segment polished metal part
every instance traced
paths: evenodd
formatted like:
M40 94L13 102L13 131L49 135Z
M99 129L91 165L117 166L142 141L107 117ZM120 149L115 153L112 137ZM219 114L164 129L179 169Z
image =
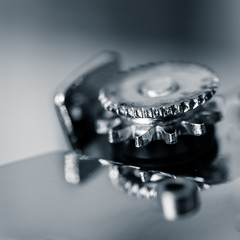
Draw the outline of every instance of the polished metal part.
M79 177L83 180L87 172L87 181L80 181L80 184L67 184L64 177L64 166L66 154L62 152L56 152L5 165L0 167L0 190L1 194L0 203L1 210L0 219L0 239L7 239L104 239L108 240L113 239L119 240L126 239L193 239L197 240L208 239L238 239L240 232L240 194L239 190L240 182L240 163L239 159L240 153L239 143L240 135L240 102L238 96L240 87L238 84L226 97L226 103L223 110L226 117L215 126L218 149L216 154L200 171L197 165L191 171L192 175L176 175L165 172L166 176L175 180L179 177L183 177L189 180L193 180L200 188L200 182L209 184L210 190L199 192L201 204L197 212L193 216L185 217L182 221L180 213L179 218L171 222L167 221L163 213L156 202L156 197L148 202L145 198L146 191L143 187L140 195L145 199L137 199L117 191L110 182L108 175L110 165L117 163L105 160L115 160L107 150L110 144L100 135L92 138L88 144L81 146L82 154L87 158L77 161L80 165ZM149 188L154 189L153 185L164 179L161 175L136 166L132 166L141 184L148 184ZM134 185L132 196L136 193L138 188ZM182 167L178 165L174 170L178 170ZM156 195L149 191L150 196ZM199 161L207 160L202 157ZM94 160L95 154L99 157ZM82 164L86 164L84 170Z
M84 64L67 77L63 82L58 89L54 99L55 105L60 121L65 132L73 149L79 149L81 145L86 143L95 133L102 134L108 133L110 143L118 143L134 138L136 147L144 147L154 140L162 140L168 144L175 144L179 135L190 135L199 136L206 133L205 125L209 119L214 123L220 119L220 113L215 114L215 121L213 121L212 113L207 110L205 112L205 120L199 112L195 114L191 113L199 110L199 108L209 100L215 92L219 81L215 73L208 69L200 65L178 62L159 63L142 66L131 71L127 72L123 72L114 77L114 74L119 71L120 65L119 54L112 52L103 52ZM108 106L111 100L103 96L104 90L114 98L121 98L121 103L123 103L124 97L127 99L136 96L135 103L144 101L145 106L152 106L151 111L141 106L138 110L124 103L120 108L124 107L129 114L121 114L120 109L116 110L116 104L114 102L114 108ZM100 90L99 99L104 106L113 113L107 111L100 116L101 107L97 99ZM164 104L157 111L156 104ZM165 120L167 116L174 116L174 119ZM131 92L137 91L137 96ZM167 108L170 102L174 104ZM137 116L133 111L137 110ZM201 118L196 121L196 117ZM126 117L118 116L118 114Z
M131 196L136 196L137 198L156 199L160 206L162 210L164 216L166 220L170 221L174 221L180 218L186 217L196 213L199 208L200 204L200 198L199 191L209 188L207 184L203 184L205 180L199 177L193 178L185 176L172 176L159 172L155 171L144 171L128 166L115 165L110 164L109 169L109 177L113 185L118 189L126 193Z
M162 140L167 144L177 144L179 135L185 135L200 136L206 133L206 125L214 124L221 119L221 113L214 104L208 104L209 100L217 90L219 80L216 74L210 69L198 64L182 62L162 62L160 63L150 64L138 67L132 70L120 73L112 79L112 83L105 86L99 93L99 99L106 112L112 112L111 117L106 117L105 112L96 122L96 132L100 134L104 134L108 133L108 139L110 143L118 143L133 139L137 148L143 147L147 146L150 142L157 140Z
M197 211L199 207L200 200L199 199L199 191L197 185L193 182L184 178L178 178L176 179L166 179L161 182L158 186L158 198L164 214L165 218L170 221L173 221L177 219L193 213Z
M85 114L91 115L96 115L99 107L97 102L97 98L99 89L103 87L111 78L110 78L115 72L119 71L120 65L120 58L118 54L114 52L102 52L91 59L71 73L60 85L57 90L54 99L56 110L63 129L66 134L73 149L79 148L79 136L75 126L82 124L81 120L85 118L83 108L83 106L91 104L92 107L87 109Z
M70 183L71 184L76 184L80 183L80 179L79 164L79 160L76 152L70 152L65 154L64 169L64 174L66 182Z
M137 178L132 179L126 176L128 172L133 173L134 173L134 169L130 167L130 169L127 165L125 168L120 167L116 165L110 165L109 170L109 177L111 181L111 182L116 188L125 192L129 195L135 196L139 198L144 198L149 199L156 198L157 194L156 187L157 189L157 184L151 183L152 182L145 183L140 180L140 178L135 177ZM164 177L163 175L161 179L165 178Z
M112 115L109 119L103 112L104 116L96 121L96 129L97 133L102 134L108 133L108 138L110 143L117 143L122 142L133 139L137 148L146 146L151 142L155 140L163 140L167 144L176 144L178 140L178 136L185 135L201 136L206 133L206 125L216 124L215 123L221 120L222 116L220 108L213 100L198 108L198 110L191 114L187 114L180 118L174 120L166 121L157 121L146 119L138 119L134 120L128 119L115 115L115 119Z
M64 177L66 182L70 184L76 185L77 184L84 183L102 166L101 162L101 159L96 159L83 154L80 150L75 150L73 151L69 151L64 154Z
M84 162L91 176L88 180L77 185L67 184L64 178L64 152L56 152L28 159L17 163L0 166L0 190L2 194L0 200L1 211L0 220L1 229L0 238L5 239L67 239L72 240L79 239L115 239L119 240L124 239L194 239L198 240L205 239L237 239L239 235L239 201L240 197L239 188L240 165L239 160L240 148L235 144L228 144L228 139L222 135L226 122L219 127L220 140L225 147L220 149L219 155L229 154L229 164L224 167L224 172L228 174L230 179L222 184L216 185L207 191L201 191L201 206L194 215L190 215L172 222L166 220L156 198L148 200L130 197L126 194L117 191L110 181L108 176L109 166L102 167L97 171L92 166L91 157L87 160L79 160L80 164ZM226 159L221 159L215 167L218 172L218 164L227 163Z
M204 104L213 96L218 86L219 80L216 74L210 69L198 64L183 62L159 62L161 63L147 64L119 74L113 79L113 83L106 86L100 91L99 98L102 105L106 110L111 111L120 116L131 118L142 118L161 119L170 116L177 116L185 113L191 110L195 109Z
M184 179L191 182L195 185L200 189L204 190L205 189L209 189L210 186L215 184L217 184L207 177L205 178L200 175L202 174L196 175L187 175L189 174L182 175L170 173L158 170L143 170L142 168L121 163L117 162L113 162L105 160L100 160L101 164L109 167L109 175L110 179L114 186L126 192L131 195L133 193L138 197L142 197L149 198L149 196L156 198L158 189L157 188L158 185L162 185L163 180L167 179L175 181L177 179ZM145 189L141 194L141 188L146 188L148 191L144 196ZM151 192L150 196L149 192Z

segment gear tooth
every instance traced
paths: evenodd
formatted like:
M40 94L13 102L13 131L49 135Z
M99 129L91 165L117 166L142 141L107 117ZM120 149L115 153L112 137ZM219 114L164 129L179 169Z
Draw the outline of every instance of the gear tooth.
M125 189L123 189L127 192L130 191L131 187L132 187L132 183L130 181L126 181L126 183L124 185Z
M173 115L173 111L172 106L170 106L166 108L166 116L170 116Z
M167 111L165 107L161 107L160 109L159 107L159 112L161 117L165 117L167 115Z
M181 127L182 125L183 129L181 129L181 134L184 135L189 135L200 136L206 133L206 127L204 123L194 123L186 121L182 121L181 123Z
M106 110L111 111L113 111L114 108L112 104L110 103L112 102L106 104Z
M142 112L142 114L143 118L147 118L147 114L145 109L143 108L141 108Z
M145 109L143 108L141 108L143 118L147 118L147 114Z
M119 106L116 110L116 114L119 115L120 115L119 108Z
M212 91L208 91L206 92L206 96L207 100L210 100L215 92L213 89Z
M205 104L207 100L206 99L206 94L205 93L203 94L198 97L199 105L201 105Z
M117 143L125 141L131 138L132 134L132 130L131 127L127 126L129 127L125 127L118 129L114 129L116 128L111 129L108 133L108 139L110 143Z
M133 118L134 118L134 108L132 107L128 108L127 109L127 116Z
M190 107L190 106L189 102L182 102L180 106L182 114L183 113L184 113L188 111L189 111Z
M194 98L195 99L191 99L190 104L190 108L192 109L196 109L199 105L198 99Z
M153 117L151 109L150 109L146 110L147 119L148 118L152 118Z
M159 109L154 109L154 113L156 118L159 118L160 116L160 114Z
M131 192L129 194L136 196L139 191L139 185L135 183L132 185Z
M137 109L136 112L137 117L142 118L143 117L142 110L141 109Z
M166 144L176 144L178 139L177 140L178 135L177 137L177 133L176 129L174 132L167 132L164 128L162 133L163 135L163 140L164 140Z
M163 141L167 144L176 144L177 142L177 136L178 138L177 132L175 129L174 132L169 132L165 129L159 125L158 124L155 128L155 136L156 140L165 140Z
M156 115L155 108L151 108L152 118L156 118L157 116Z
M137 111L138 109L133 108L133 118L139 118L138 115Z
M112 107L112 111L113 113L117 113L118 112L118 108L117 104L114 104Z
M180 113L180 106L178 105L172 105L172 109L173 115L176 115Z
M150 194L145 186L144 186L140 188L138 195L140 197L144 197L148 199L150 198Z
M152 141L154 133L155 133L155 128L153 127L151 128L149 128L145 133L138 136L137 134L135 137L135 145L137 148L142 147L147 145Z
M141 111L141 115L142 117L140 118L146 118L147 117L146 114L145 109L143 108L138 109Z
M135 178L131 179L121 171L116 171L115 169L109 168L109 176L112 183L118 190L123 191L130 195L135 196L138 198L143 198L143 197L148 199L153 198L155 198L157 195L156 189L155 185L149 184L145 185L142 180L140 183L139 180L141 179L135 180Z
M151 177L151 176L150 172L142 170L139 170L139 174L142 182L144 182L144 183L149 181Z
M118 107L118 111L117 109L119 115L124 116L126 116L127 112L125 107L123 106Z

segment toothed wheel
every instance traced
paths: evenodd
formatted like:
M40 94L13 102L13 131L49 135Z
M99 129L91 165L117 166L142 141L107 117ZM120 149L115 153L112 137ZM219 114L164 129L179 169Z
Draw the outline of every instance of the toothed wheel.
M151 64L139 67L129 71L117 75L112 84L108 85L100 91L99 99L103 107L107 110L116 113L117 115L132 118L142 118L159 119L171 116L178 116L196 108L206 103L213 95L215 93L218 86L219 80L216 74L207 68L196 64L181 62L163 62L161 63Z
M190 181L201 189L203 190L209 188L209 185L205 183L205 179L200 177L184 176L177 176L169 174L159 171L146 171L122 165L109 165L109 177L112 183L116 188L125 192L130 195L135 196L141 198L153 199L157 197L157 191L158 187L162 184L164 180L168 180L173 181L177 183L179 180L186 181Z
M99 99L102 105L106 110L96 123L96 131L100 134L108 133L110 143L117 143L133 139L136 147L143 147L155 140L162 140L167 144L176 144L179 135L188 135L199 136L206 133L206 125L213 124L221 119L221 114L215 102L207 103L216 91L219 80L215 73L207 68L197 64L178 62L167 62L142 66L133 70L119 74L113 81L113 83L100 90Z
M206 133L206 125L212 125L221 120L222 116L220 111L217 106L216 102L209 102L209 103L201 107L191 115L187 114L187 115L181 118L169 121L144 121L137 121L129 119L123 119L113 115L110 118L109 115L103 114L103 116L96 121L96 129L97 133L102 134L108 134L108 138L110 143L118 143L123 142L129 140L134 140L137 148L146 146L152 141L159 140L163 140L167 144L176 144L178 140L178 136L185 135L200 136Z

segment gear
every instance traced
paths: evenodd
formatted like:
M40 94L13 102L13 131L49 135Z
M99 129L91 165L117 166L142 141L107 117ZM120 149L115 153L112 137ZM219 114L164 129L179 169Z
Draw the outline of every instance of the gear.
M178 136L183 135L188 135L199 136L206 133L206 125L211 125L221 119L221 114L214 102L208 103L208 101L216 91L219 80L215 73L202 65L183 62L162 62L160 63L150 64L133 69L127 72L123 72L116 77L111 84L100 90L99 99L102 105L106 110L96 123L96 131L100 134L108 133L110 143L118 143L133 139L136 147L143 147L155 140L162 140L167 144L176 144Z
M171 179L176 182L180 179L184 179L192 182L201 189L204 190L210 188L210 185L206 184L203 178L199 177L183 176L176 176L172 175L159 171L146 171L128 166L124 165L110 164L109 167L109 177L112 183L116 188L125 192L129 195L135 196L139 198L143 198L150 199L157 197L157 188L163 181L167 179ZM149 177L146 179L144 179L143 175L147 175Z
M128 173L126 172L130 173L129 169L124 171L126 173L122 175L123 169L119 166L115 165L111 165L109 168L109 177L113 185L118 189L122 190L130 195L133 195L138 197L141 198L141 197L149 199L151 198L155 198L157 194L156 193L156 184L146 184L142 182L141 181L141 180L132 174L128 175L130 176L126 176L124 175Z
M105 109L114 113L120 116L137 119L147 118L154 119L163 119L167 117L175 117L186 113L191 110L195 109L204 104L213 96L218 86L219 80L216 74L211 70L198 64L182 62L159 62L161 63L148 64L119 74L113 79L113 83L100 90L99 99L102 105Z
M173 144L177 143L178 136L183 135L191 135L198 136L202 135L206 133L206 125L211 125L220 120L221 118L221 114L216 103L211 101L205 105L198 108L198 111L195 111L191 114L187 114L180 118L174 120L164 121L154 121L147 119L140 119L136 120L118 117L117 115L110 115L104 111L103 116L96 121L96 129L97 133L102 134L108 133L109 141L111 143L117 143L122 142L134 139L136 148L143 147L147 145L152 141L157 140L163 140L167 144Z

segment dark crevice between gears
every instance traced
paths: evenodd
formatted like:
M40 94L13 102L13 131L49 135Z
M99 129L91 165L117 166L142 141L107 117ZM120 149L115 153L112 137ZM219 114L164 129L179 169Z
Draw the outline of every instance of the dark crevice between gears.
M116 144L112 144L112 155L113 160L121 163L126 164L137 166L143 168L147 170L157 170L166 171L170 173L179 174L185 174L189 171L193 170L197 167L201 166L203 167L214 159L217 153L218 148L216 140L214 134L214 126L207 126L207 133L204 135L196 137L197 136L180 136L177 144L172 145L168 145L161 141L157 141L151 142L148 146L140 148L136 148L133 141L129 141L121 143Z

